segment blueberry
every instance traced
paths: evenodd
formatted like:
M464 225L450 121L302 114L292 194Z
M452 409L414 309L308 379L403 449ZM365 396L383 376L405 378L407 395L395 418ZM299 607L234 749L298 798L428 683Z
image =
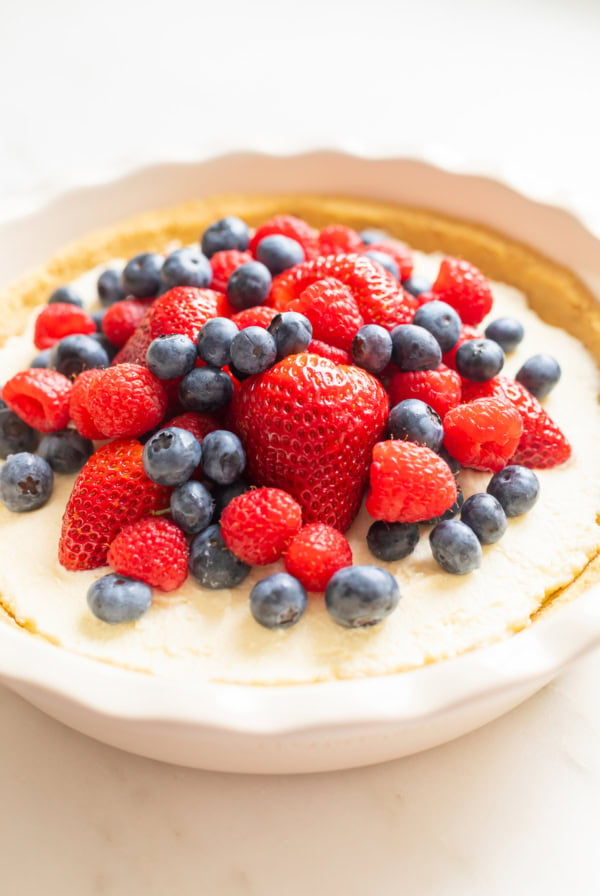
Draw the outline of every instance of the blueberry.
M520 465L508 465L493 476L488 484L487 493L495 497L502 506L507 517L516 517L529 511L535 504L539 496L540 486L538 478L532 470Z
M547 396L558 382L561 376L561 369L559 364L552 356L545 354L537 354L526 360L517 373L515 377L533 396L540 400Z
M395 279L399 280L400 276L398 265L392 256L382 251L376 250L370 250L365 253L365 256L376 262L391 274Z
M431 532L429 537L432 551L435 560L446 572L456 575L464 575L480 567L482 556L481 544L472 529L462 522L453 519L440 522Z
M443 353L450 351L457 344L461 330L461 320L455 309L445 302L434 300L423 305L418 309L413 319L413 323L428 330L437 340Z
M258 244L256 251L256 258L267 267L274 277L305 260L305 254L301 245L295 240L280 234L265 236Z
M93 443L88 439L82 436L74 429L64 429L43 435L38 450L39 455L49 463L55 473L71 474L79 471L94 451Z
M52 349L48 348L43 350L36 354L30 364L30 368L48 368L51 353Z
M226 406L230 401L233 394L233 384L231 378L222 370L212 367L194 368L183 378L179 386L179 397L181 402L186 409L201 412L214 412Z
M364 245L370 245L380 243L387 239L387 233L383 230L371 228L361 231L359 235Z
M164 261L164 257L156 253L141 253L132 258L126 265L121 276L121 283L127 293L139 298L155 296L161 284L160 274Z
M173 521L187 534L195 534L205 529L210 524L213 514L215 503L214 498L204 485L197 481L191 480L177 487L172 493L170 499L170 510Z
M505 358L503 350L495 341L487 339L473 339L465 342L458 348L455 358L456 368L460 375L469 380L476 382L485 382L493 378L502 370Z
M0 411L6 409L7 409L8 406L1 396L1 388L0 391Z
M12 512L28 512L43 506L48 500L52 492L53 484L53 473L51 467L43 458L28 452L19 452L8 457L0 471L0 501Z
M325 603L328 611L336 623L346 627L360 627L373 625L379 623L395 609L400 599L400 593L396 580L387 570L371 565L343 567L331 577L325 592Z
M152 591L148 585L138 580L112 573L103 576L94 582L89 588L87 594L87 602L92 613L99 619L108 624L116 624L132 622L137 620L150 608L152 600Z
M0 459L6 459L9 455L24 452L34 452L38 444L39 434L29 426L16 414L5 405L0 410Z
M195 536L190 545L189 562L189 569L191 574L202 587L214 590L234 587L241 583L249 574L251 567L240 560L228 549L222 537L220 526L215 524L210 526L202 532Z
M432 283L424 278L417 275L406 279L402 283L403 288L408 292L415 297L419 297L422 293L431 291Z
M103 307L108 307L119 301L123 300L127 294L121 282L121 274L118 270L112 269L107 269L98 278L97 286L98 296Z
M298 312L288 311L276 315L269 325L268 332L274 337L278 360L290 355L305 351L312 340L312 325L309 319Z
M274 337L266 329L256 326L250 326L240 331L233 339L231 345L231 361L235 368L243 373L250 375L260 373L273 365L277 358L277 350Z
M199 441L189 431L176 427L168 427L158 431L144 444L143 455L143 465L146 475L153 481L161 485L171 486L179 485L188 480L200 462L202 454L202 448Z
M369 549L374 556L383 561L390 562L401 560L413 552L419 540L419 526L415 523L389 523L381 521L377 521L370 526L366 538Z
M442 447L438 452L441 458L445 460L449 467L451 471L455 476L459 473L461 469L461 465L455 458L450 455L445 447Z
M74 305L80 307L84 306L81 298L73 288L72 286L67 285L58 288L51 294L48 300L48 304L61 303Z
M259 261L251 261L241 265L231 274L227 284L227 297L231 305L237 310L243 310L250 307L263 304L270 292L272 279L268 268Z
M506 515L499 501L490 494L478 493L469 497L463 505L461 513L461 520L474 531L481 544L492 544L498 541L506 531L507 525Z
M420 521L422 525L431 526L435 526L439 523L446 520L450 520L454 518L459 514L464 503L464 495L460 485L457 485L457 497L454 503L445 511L442 514L428 520Z
M188 336L182 334L160 335L149 344L146 354L146 365L153 375L160 379L167 380L184 376L193 369L197 359L196 345Z
M297 623L307 607L308 602L306 590L298 580L289 574L280 572L271 575L256 583L250 593L250 610L255 620L264 627L271 629L280 628L287 628Z
M205 288L209 286L212 279L212 269L208 258L197 248L188 247L174 250L165 260L160 273L161 282L169 289L179 286Z
M216 252L234 249L243 251L248 248L250 236L248 227L245 222L235 216L229 216L215 222L209 226L202 236L201 241L202 251L207 258L211 258Z
M213 489L212 495L215 503L212 521L218 522L225 507L236 497L250 490L252 487L245 479L239 479L229 485L217 486Z
M71 379L75 379L83 370L108 367L110 362L107 352L99 342L90 336L81 334L76 334L63 337L52 349L48 366Z
M485 330L485 337L498 343L505 353L510 353L519 345L524 336L524 328L519 320L512 318L506 317L497 319L489 323Z
M392 438L412 442L427 447L436 452L440 449L444 435L443 425L440 417L435 410L419 399L407 399L400 402L392 408L389 417L389 429Z
M91 312L90 314L96 326L97 333L102 333L102 323L107 309L101 309Z
M205 363L218 368L228 365L231 359L230 350L232 340L239 332L238 328L234 322L227 318L217 317L208 320L201 328L196 341L198 355Z
M392 339L390 333L382 327L376 324L368 324L360 327L352 341L352 356L355 364L373 374L381 373L391 360L392 352Z
M392 343L392 361L403 371L418 371L435 369L440 365L442 353L439 344L433 335L427 330L421 327L410 324L403 324L394 328L391 333Z
M90 338L94 340L103 348L106 353L110 364L120 349L112 343L104 333L96 333L90 334Z
M226 430L217 430L205 435L202 444L202 469L208 478L219 485L228 485L239 479L245 468L246 462L246 456L241 442L235 434Z

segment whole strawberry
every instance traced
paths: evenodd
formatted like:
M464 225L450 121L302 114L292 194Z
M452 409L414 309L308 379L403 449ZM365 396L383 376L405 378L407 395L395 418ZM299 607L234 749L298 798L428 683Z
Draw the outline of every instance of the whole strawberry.
M464 324L471 325L477 325L490 312L493 302L492 292L487 278L473 265L466 261L454 258L445 258L441 263L437 279L431 288L436 298L452 306L459 314Z
M188 575L188 548L187 541L181 529L168 519L149 516L127 525L113 539L108 552L108 562L119 574L138 579L165 592L173 591L182 585Z
M325 278L310 285L301 293L300 297L289 304L287 310L301 313L311 322L314 339L350 353L353 338L364 322L355 300L349 288L334 278Z
M279 559L302 524L302 511L300 505L285 491L273 488L258 488L246 492L233 499L225 508L221 517L221 528L223 539L228 548L242 561L251 565L264 565L272 563Z

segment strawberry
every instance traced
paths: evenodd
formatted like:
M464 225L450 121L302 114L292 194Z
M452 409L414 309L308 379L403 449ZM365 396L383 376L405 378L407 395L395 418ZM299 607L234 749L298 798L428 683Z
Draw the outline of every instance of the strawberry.
M333 278L324 278L313 283L302 292L299 298L292 301L286 310L303 314L311 322L313 330L313 338L350 353L353 339L358 329L363 326L364 322L357 305L349 288Z
M151 586L156 587L166 592L173 591L182 585L188 575L188 545L183 531L171 521L163 518L150 516L128 524L122 528L112 541L108 553L108 563L121 575L138 579Z
M355 253L360 253L364 247L360 235L354 230L344 225L334 224L322 228L318 235L319 253L322 256Z
M299 580L306 590L320 592L325 590L330 579L340 569L352 565L352 551L347 539L340 531L333 527L320 523L313 523L303 526L290 542L284 561L287 572Z
M389 239L380 241L376 243L370 244L364 248L364 252L371 251L375 251L384 253L390 256L395 262L398 268L400 279L403 281L411 277L413 269L413 260L411 251L407 245L395 240Z
M220 520L223 539L228 548L242 561L251 565L264 565L272 563L279 559L302 524L302 511L300 505L285 491L274 488L259 488L248 491L232 500L224 509Z
M16 374L6 382L2 390L2 399L13 412L32 428L42 432L52 432L66 427L69 420L69 400L72 389L72 385L69 379L57 371L41 368L32 368Z
M263 305L258 305L240 311L231 315L231 319L238 327L241 330L251 326L258 326L267 329L275 316L279 313L276 309Z
M280 234L295 240L302 246L307 260L316 258L319 253L318 232L306 222L291 215L277 215L258 228L251 240L249 248L255 257L258 244L263 238L270 235Z
M457 310L464 324L477 325L490 312L493 302L492 292L487 278L473 265L468 262L454 258L445 258L440 265L438 276L432 287L437 299L446 302Z
M145 474L142 461L143 446L135 440L118 440L103 446L89 458L77 477L63 516L59 548L59 561L68 570L93 569L106 564L109 545L123 527L154 511L166 509L169 505L169 490L152 482Z
M90 381L87 394L87 406L93 425L108 438L132 437L140 435L152 429L162 421L167 407L167 394L163 385L147 368L134 364L123 363L100 371L98 376Z
M503 398L488 397L477 399L467 404L461 404L447 413L444 419L444 446L452 456L464 466L479 470L496 472L502 469L513 457L523 431L523 425L518 411Z
M244 381L234 395L231 408L231 423L242 439L247 455L249 476L255 484L280 488L289 492L301 505L306 522L323 522L343 530L349 526L358 511L366 482L372 447L385 429L389 407L387 396L379 381L360 368L339 365L311 353L302 353L287 357L270 369Z
M193 412L185 412L174 417L164 424L164 428L169 427L176 427L184 429L190 432L201 442L204 437L209 433L221 428L219 422L212 415Z
M65 336L77 334L91 334L96 332L96 324L89 314L82 309L72 304L64 303L54 303L43 308L36 319L34 329L34 345L41 350L52 347Z
M334 347L323 341L312 339L307 348L308 352L318 355L331 361L336 364L349 365L353 362L350 353L342 349Z
M429 405L443 418L450 409L461 403L461 378L457 372L441 365L437 369L424 371L397 372L392 375L388 387L390 402L392 406L406 399L413 398L419 399Z
M212 273L211 289L225 293L229 278L234 271L243 264L253 260L253 256L250 252L237 250L224 250L217 252L210 258L210 262ZM228 315L222 315L220 311L218 316L230 316Z

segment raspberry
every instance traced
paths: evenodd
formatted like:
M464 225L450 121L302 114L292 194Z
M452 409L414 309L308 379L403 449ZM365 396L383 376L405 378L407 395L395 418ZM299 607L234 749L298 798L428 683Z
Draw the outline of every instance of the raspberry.
M302 511L300 506L288 492L274 488L259 488L248 491L232 500L223 511L221 518L221 532L226 545L240 560L251 565L265 565L275 562L284 552L302 525Z
M51 432L65 428L69 420L69 397L73 386L69 379L56 371L42 368L32 368L18 373L6 382L2 390L2 397L7 406L32 428L42 432Z
M322 341L312 339L307 348L307 351L329 360L336 364L343 365L348 365L352 363L351 355L342 349L334 347Z
M488 280L477 268L468 262L454 258L445 258L441 263L437 279L433 285L432 290L438 299L446 302L456 310L465 324L474 325L480 323L492 308L493 298Z
M276 309L262 305L258 305L233 314L231 319L238 327L241 330L251 326L258 326L267 329L275 316L279 313Z
M96 332L96 325L92 317L82 309L72 304L62 303L54 303L43 308L35 321L34 334L34 345L41 350L52 347L65 336L76 334L84 334L88 335Z
M461 403L461 378L457 372L442 365L435 370L403 372L398 372L393 375L389 383L388 389L391 407L408 398L420 399L431 407L443 418L448 411Z
M224 250L216 252L210 259L210 263L212 270L212 274L211 289L225 293L228 281L233 271L242 265L253 260L253 256L250 252L233 249L231 250Z
M502 469L513 456L523 432L523 425L518 411L502 398L480 398L468 404L462 404L448 412L444 420L444 445L450 454L463 465L475 469L496 472Z
M193 412L187 412L176 416L164 424L165 427L177 427L186 430L191 433L201 442L205 435L221 428L219 423L212 415Z
M374 519L389 522L413 523L441 516L457 500L457 488L455 479L447 463L429 448L408 441L393 440L377 443L373 450L373 460L370 470L370 482L371 488L366 501L366 509Z
M279 215L274 217L257 229L250 242L249 249L255 257L258 244L264 237L274 234L280 234L295 240L302 246L307 261L317 257L319 253L318 232L306 222L291 215Z
M140 300L129 299L120 301L109 307L106 311L102 320L102 331L112 344L119 348L123 347L139 325L147 310L147 304Z
M310 320L313 328L313 338L350 353L353 339L357 331L365 323L350 290L336 279L329 277L315 282L306 288L299 297L288 305L287 310L301 313Z
M312 523L302 527L292 540L284 559L286 571L299 580L308 591L324 592L330 579L338 570L352 565L352 553L350 545L344 535L334 527L320 523Z
M355 253L361 252L363 248L363 244L361 238L357 232L351 228L344 225L337 225L333 224L322 228L318 235L319 253L322 256Z
M114 568L117 573L137 579L166 592L175 590L183 584L188 575L188 547L186 539L181 529L168 519L150 516L127 525L119 532L111 543L108 553L108 564Z
M90 385L102 372L97 369L91 369L82 372L74 381L69 400L69 410L70 416L79 433L86 438L95 440L104 439L104 435L93 422L88 407L88 392Z
M461 345L465 342L472 339L478 339L483 338L481 333L474 327L462 324L459 339L453 348L442 356L442 361L445 366L450 368L456 371L456 354ZM430 293L432 300L438 300L436 295Z
M117 438L138 436L152 429L162 421L167 405L167 395L163 386L147 369L139 365L123 363L99 372L99 375L90 382L87 400L89 411L94 425L109 438Z
M390 256L397 264L401 281L409 279L413 270L413 260L411 251L407 245L395 240L384 240L367 246L362 251L375 251L384 253Z

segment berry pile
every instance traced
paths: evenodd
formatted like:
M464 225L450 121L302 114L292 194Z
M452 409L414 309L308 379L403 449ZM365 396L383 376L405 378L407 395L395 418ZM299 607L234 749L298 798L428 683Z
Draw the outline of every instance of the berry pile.
M42 506L51 496L54 475L79 472L65 511L58 551L60 564L72 571L111 566L114 571L97 580L87 593L91 612L107 623L133 622L150 608L153 588L168 592L178 589L190 574L204 589L235 588L252 568L281 562L285 571L271 572L250 590L250 612L267 629L295 625L309 605L308 592L324 592L326 609L339 625L354 627L378 624L395 608L400 597L395 577L377 565L354 566L346 532L363 502L373 519L366 541L375 559L392 564L412 554L427 524L433 558L448 574L465 575L482 564L482 547L500 540L511 518L529 511L539 495L539 482L531 467L550 467L568 460L572 449L540 403L561 377L557 360L541 353L524 362L514 381L502 374L505 356L523 340L519 321L502 317L477 330L494 303L485 275L463 259L444 258L434 284L414 276L410 249L385 234L333 224L319 231L291 215L278 215L252 232L242 220L231 216L215 222L201 235L200 246L136 255L119 271L107 268L98 279L99 315L90 315L71 285L55 291L35 321L34 341L41 354L3 386L0 407L0 499L10 511L27 512ZM464 499L458 477L462 467L493 473L486 491Z

